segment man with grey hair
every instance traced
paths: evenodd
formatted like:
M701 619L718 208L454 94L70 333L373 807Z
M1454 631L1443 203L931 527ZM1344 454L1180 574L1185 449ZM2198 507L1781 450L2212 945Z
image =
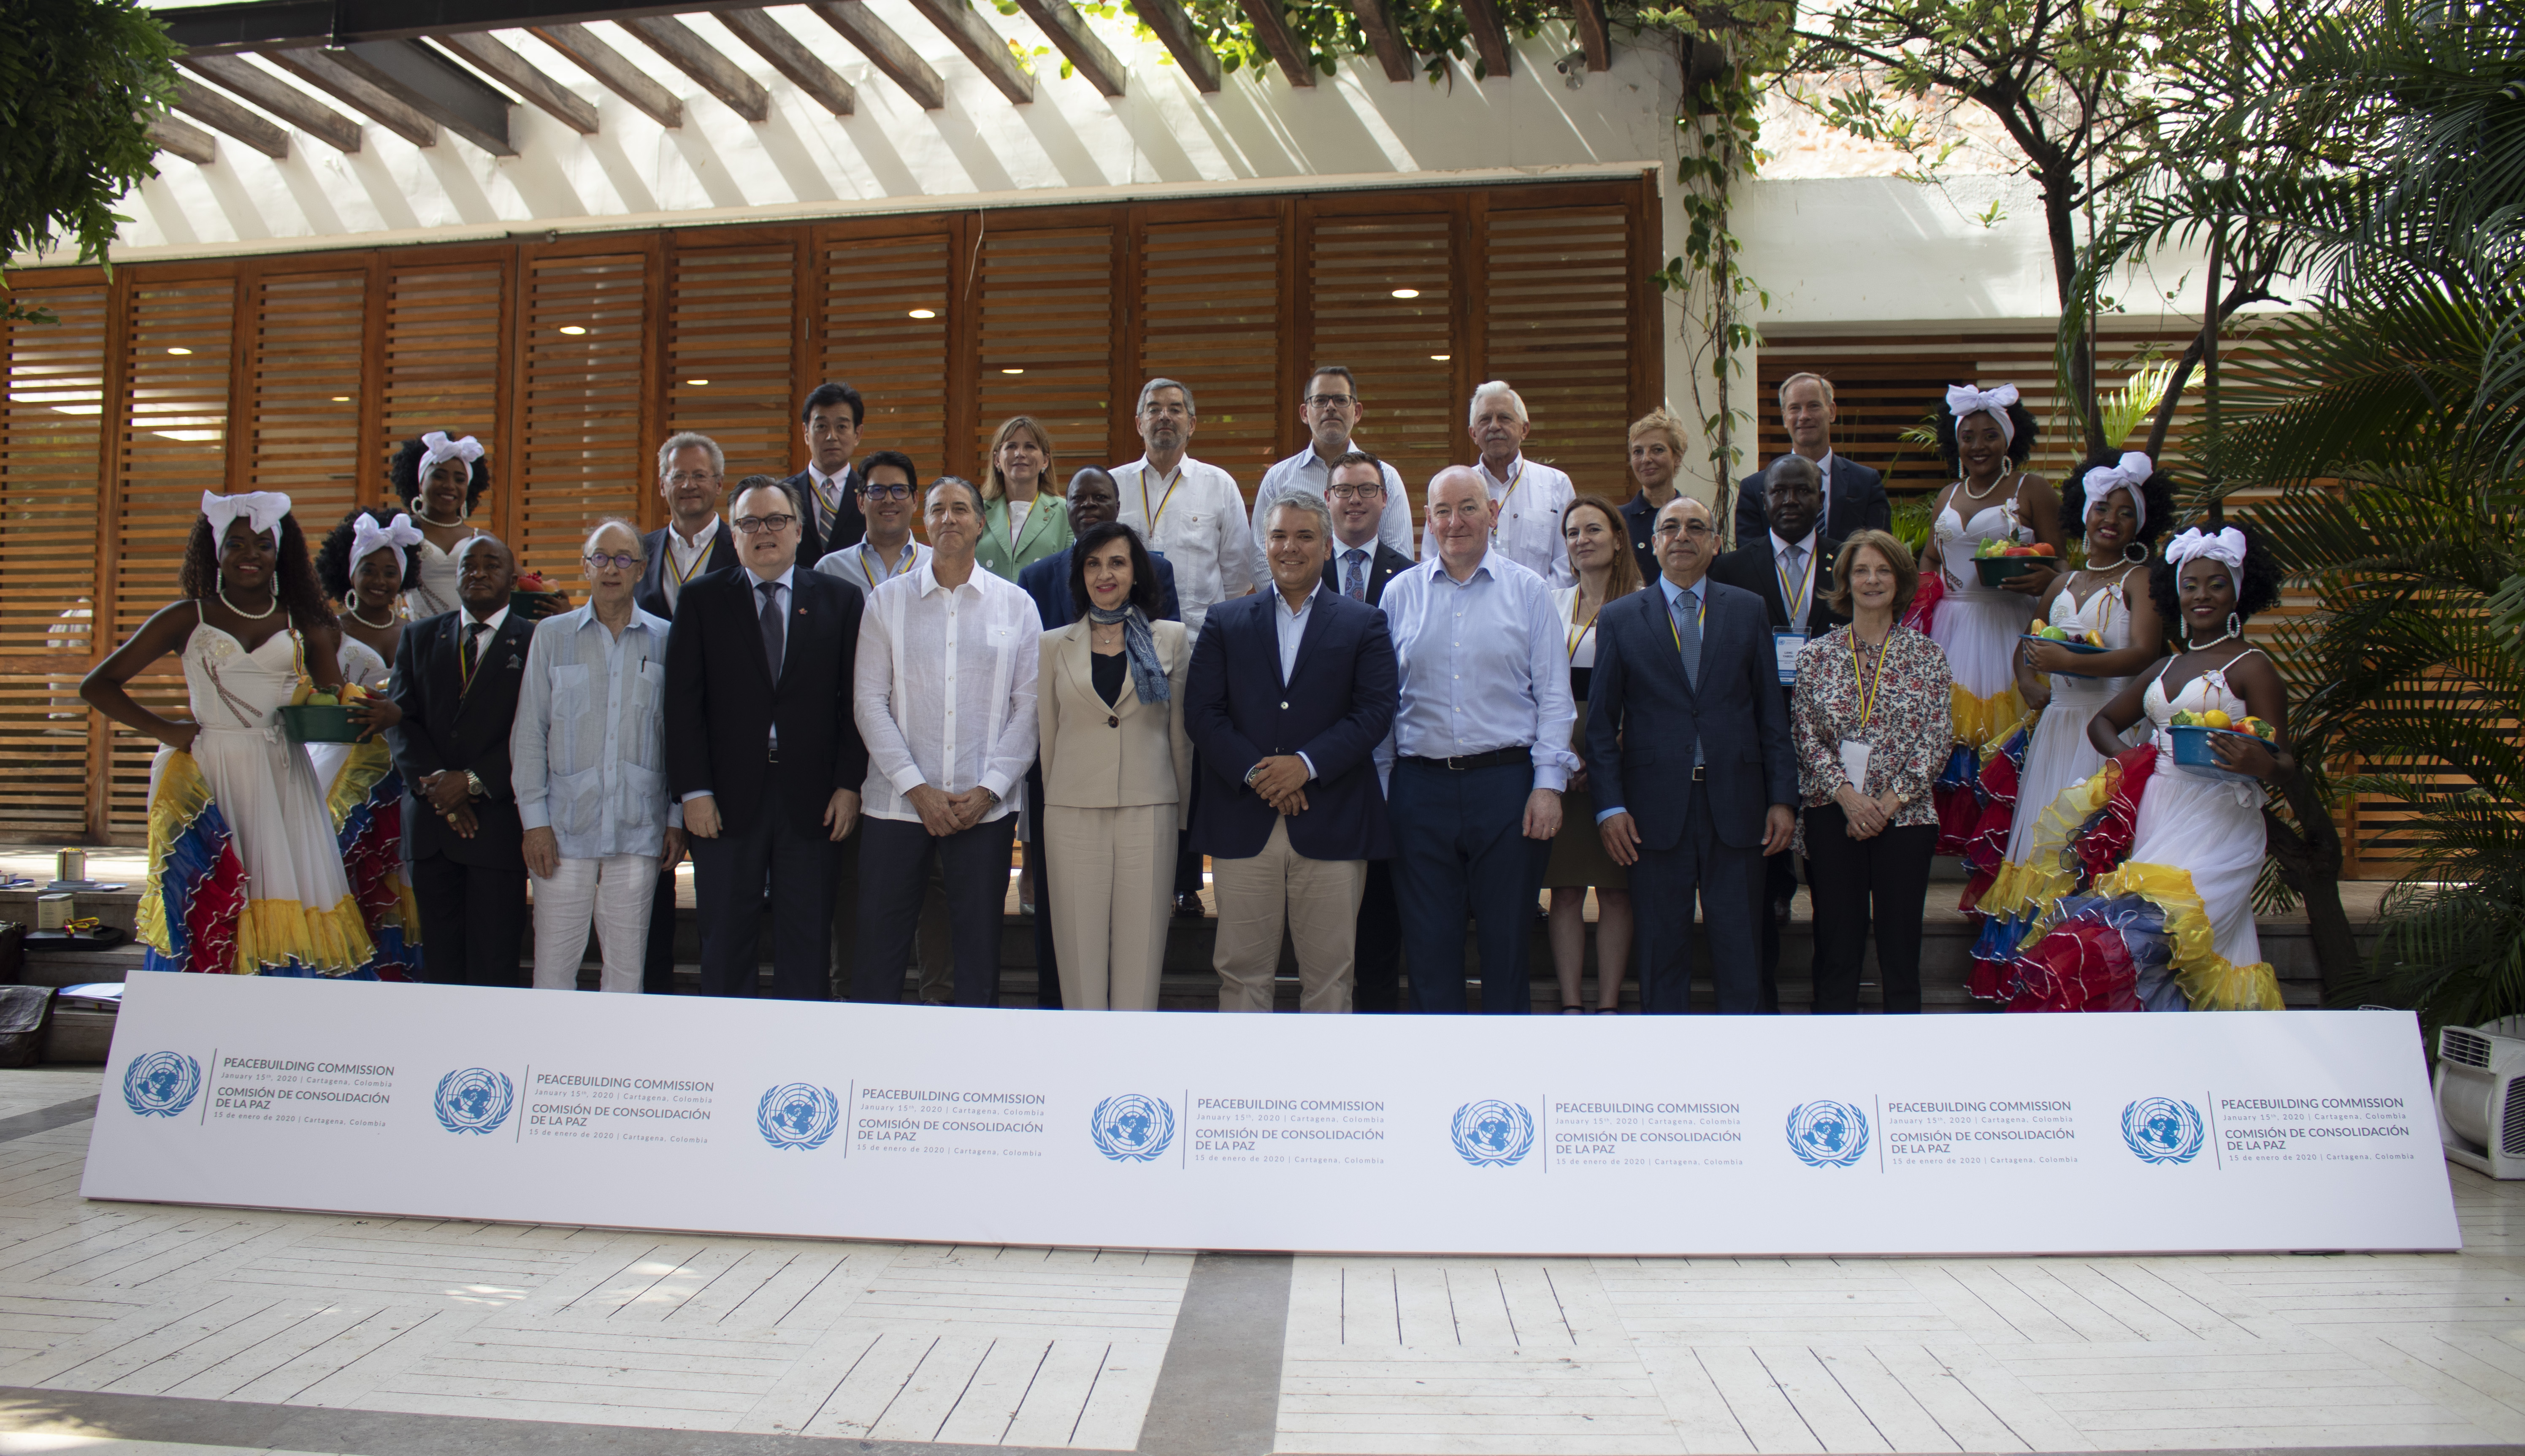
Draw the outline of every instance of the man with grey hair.
M1556 590L1575 582L1561 532L1561 515L1576 493L1570 477L1554 467L1529 460L1521 453L1530 423L1521 397L1505 380L1480 383L1471 398L1468 432L1480 455L1477 470L1493 503L1491 549L1535 573ZM1424 559L1436 553L1435 524L1425 527L1420 553Z
M1163 553L1174 571L1177 603L1186 628L1196 638L1209 608L1255 590L1254 544L1240 489L1230 473L1186 454L1199 420L1192 390L1179 380L1157 377L1141 389L1134 422L1146 447L1141 459L1110 470L1118 505L1116 519L1138 531L1149 550Z
M1879 473L1836 454L1831 440L1838 410L1832 383L1816 373L1797 373L1783 381L1777 393L1783 427L1790 439L1793 453L1814 463L1822 478L1817 520L1827 537L1843 539L1862 528L1890 529L1891 507ZM1766 527L1764 473L1758 470L1742 479L1734 516L1734 540L1739 547L1762 540Z

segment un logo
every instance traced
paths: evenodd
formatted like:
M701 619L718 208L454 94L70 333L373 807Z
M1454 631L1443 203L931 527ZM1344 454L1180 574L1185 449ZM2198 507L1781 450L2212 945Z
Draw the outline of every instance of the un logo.
M764 1094L758 1106L757 1127L767 1143L775 1149L813 1150L822 1146L839 1127L841 1103L829 1089L809 1083L789 1083L770 1088Z
M1091 1134L1096 1146L1109 1160L1149 1162L1165 1153L1174 1131L1174 1116L1168 1102L1137 1093L1110 1097L1097 1104L1091 1118Z
M186 1109L199 1090L201 1076L200 1063L188 1056L166 1050L138 1056L128 1065L123 1085L127 1108L137 1116L175 1117Z
M1510 1167L1520 1161L1533 1146L1535 1129L1532 1117L1522 1105L1488 1099L1461 1105L1452 1119L1451 1131L1454 1148L1473 1167Z
M441 1126L450 1132L486 1134L502 1126L514 1103L514 1086L504 1074L477 1067L449 1073L440 1079L434 1095L434 1109Z
M1796 1105L1789 1112L1785 1130L1790 1150L1809 1167L1849 1167L1859 1161L1868 1146L1869 1132L1866 1115L1853 1105L1828 1099Z
M2197 1155L2205 1141L2205 1127L2200 1111L2187 1102L2163 1097L2146 1097L2127 1104L2121 1117L2121 1131L2130 1150L2144 1162L2154 1165L2189 1163Z

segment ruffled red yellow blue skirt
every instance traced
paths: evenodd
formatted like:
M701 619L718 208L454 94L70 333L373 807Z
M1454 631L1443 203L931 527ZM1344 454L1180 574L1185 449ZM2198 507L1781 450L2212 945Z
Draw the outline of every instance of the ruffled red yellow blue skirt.
M375 953L358 904L349 894L328 908L289 900L254 898L232 830L196 760L188 753L172 753L162 767L150 807L147 878L137 915L138 938L144 946L144 969L157 971L374 979L370 964Z
M382 740L351 745L327 790L327 804L351 891L376 952L370 968L382 980L418 980L421 979L420 923L416 903L401 861L403 782Z

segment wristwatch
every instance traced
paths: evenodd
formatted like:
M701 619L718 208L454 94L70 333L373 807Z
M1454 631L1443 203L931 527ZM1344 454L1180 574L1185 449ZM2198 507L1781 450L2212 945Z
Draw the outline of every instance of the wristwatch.
M468 769L464 775L469 793L472 797L487 797L487 790L475 773Z
M1258 761L1248 772L1244 777L1243 783L1250 788L1256 779L1264 769L1265 761Z
M995 808L1002 802L1002 795L991 789L985 784L976 784L988 796L991 806Z

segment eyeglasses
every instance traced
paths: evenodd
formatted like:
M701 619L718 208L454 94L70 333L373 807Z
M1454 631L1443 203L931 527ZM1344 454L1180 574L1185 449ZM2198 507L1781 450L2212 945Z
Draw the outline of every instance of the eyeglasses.
M1306 397L1303 403L1318 408L1348 407L1357 404L1357 397L1349 394L1318 394Z
M642 565L644 558L638 554L628 553L599 553L585 554L583 561L590 570L601 570L609 566L627 571L632 570Z
M1359 485L1347 484L1331 486L1327 492L1328 497L1335 500L1349 501L1370 499L1385 493L1385 486L1380 483Z
M776 514L771 516L736 518L731 524L740 532L751 535L766 531L776 533L784 531L797 523L800 518L787 514Z
M1714 529L1708 522L1699 520L1669 521L1660 524L1654 533L1661 537L1679 533L1697 538L1710 536Z
M665 480L671 485L705 485L715 483L722 477L718 472L676 472L664 477Z
M863 482L858 491L864 498L899 500L911 498L916 488L908 484L879 484Z

